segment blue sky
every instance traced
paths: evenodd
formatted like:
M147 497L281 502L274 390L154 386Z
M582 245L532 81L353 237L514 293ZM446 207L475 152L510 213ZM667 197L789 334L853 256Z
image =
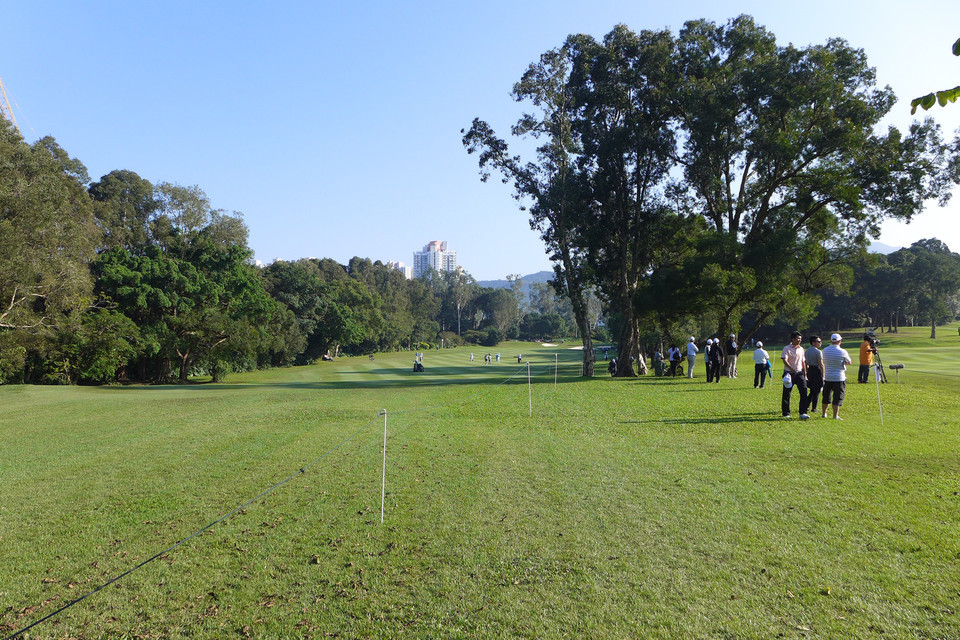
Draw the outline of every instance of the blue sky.
M805 45L840 36L865 50L881 85L890 84L901 99L888 122L904 128L910 123L909 99L927 92L960 84L960 59L951 55L950 46L960 35L960 4L956 0L903 2L625 2L552 0L548 2L233 2L131 1L65 2L0 0L0 73L21 129L29 141L50 134L71 154L85 163L93 180L115 169L129 169L152 181L201 186L215 207L243 212L257 260L329 257L345 263L352 256L412 262L412 253L431 240L447 240L465 269L481 280L549 269L542 244L504 185L479 182L475 158L463 151L459 132L479 115L504 135L520 113L508 94L528 64L576 31L601 37L619 22L634 28L680 28L685 20L703 17L721 22L746 12L777 35L779 41ZM934 235L960 251L960 196L943 211L934 205L911 225L886 225L880 241L897 246ZM950 135L960 126L960 103L930 111Z

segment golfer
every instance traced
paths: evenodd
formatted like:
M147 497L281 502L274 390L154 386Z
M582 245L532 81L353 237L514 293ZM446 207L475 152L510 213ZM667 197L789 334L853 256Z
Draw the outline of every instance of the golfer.
M827 418L827 406L832 404L833 419L842 420L839 416L839 411L845 397L846 377L846 366L852 363L849 353L841 347L842 339L840 334L833 333L831 337L831 344L823 350L824 376L824 384L822 398L822 409L821 418Z

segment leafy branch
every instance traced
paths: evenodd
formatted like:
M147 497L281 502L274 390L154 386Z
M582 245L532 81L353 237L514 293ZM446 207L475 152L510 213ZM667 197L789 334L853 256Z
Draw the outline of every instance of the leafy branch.
M939 103L942 108L948 103L956 102L960 97L960 85L951 89L939 91L911 100L911 115L915 114L918 106L928 111L935 103ZM953 55L960 56L960 38L953 45L952 49Z

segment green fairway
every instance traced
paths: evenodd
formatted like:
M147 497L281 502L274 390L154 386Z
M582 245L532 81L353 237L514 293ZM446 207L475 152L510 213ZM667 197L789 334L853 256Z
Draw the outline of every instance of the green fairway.
M226 383L159 387L0 387L0 636L7 636L180 541L282 480L291 479L264 498L28 632L32 638L410 637L477 638L959 638L960 634L960 341L956 324L939 328L936 342L924 326L880 335L883 363L907 365L879 389L884 414L881 427L877 384L849 385L841 421L780 419L780 388L753 389L749 351L740 358L740 378L707 385L699 357L694 378L610 379L600 361L596 379L579 379L579 350L509 342L492 349L467 347L425 353L423 373L412 373L413 353L389 354L230 376ZM385 409L388 434L385 523L379 521ZM856 381L857 331L844 331L854 363L847 376ZM487 353L503 355L500 364L484 365ZM780 345L766 345L778 366Z

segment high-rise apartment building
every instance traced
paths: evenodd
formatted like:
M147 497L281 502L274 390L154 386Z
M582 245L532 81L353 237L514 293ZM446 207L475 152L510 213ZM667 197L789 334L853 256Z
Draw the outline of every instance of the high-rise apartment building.
M448 251L446 241L433 241L424 246L423 251L413 253L413 277L418 278L432 268L437 271L455 271L457 267L456 251Z
M412 267L406 265L402 262L398 261L389 261L386 263L386 267L395 269L401 271L407 279L411 279L413 276L413 271Z

